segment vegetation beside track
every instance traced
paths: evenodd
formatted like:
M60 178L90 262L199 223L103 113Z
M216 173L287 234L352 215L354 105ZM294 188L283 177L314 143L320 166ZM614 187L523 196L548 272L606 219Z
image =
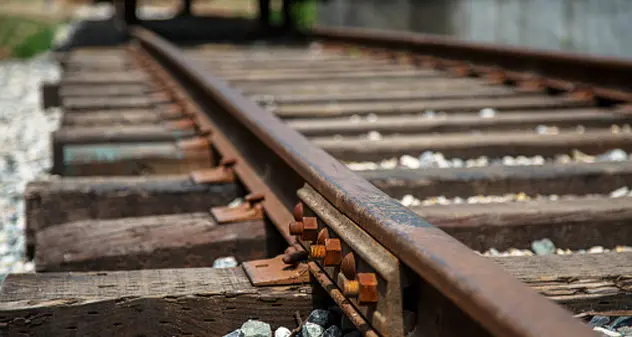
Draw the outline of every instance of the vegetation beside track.
M50 49L53 43L56 30L59 25L55 22L47 22L27 17L19 16L11 16L0 14L0 58L28 58Z

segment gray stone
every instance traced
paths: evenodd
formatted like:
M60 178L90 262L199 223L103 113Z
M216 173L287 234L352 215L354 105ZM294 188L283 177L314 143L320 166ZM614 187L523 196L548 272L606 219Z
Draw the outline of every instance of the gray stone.
M552 241L550 239L546 238L545 239L534 241L531 246L532 249L536 255L545 255L552 254L554 253L556 248Z
M312 323L317 324L323 327L327 327L328 326L329 316L329 311L320 309L317 309L312 311L306 320L307 322L311 322Z
M317 324L310 322L306 322L303 326L301 330L301 333L302 337L321 337L324 331L323 327Z
M610 328L614 328L616 329L622 327L627 327L632 325L632 317L628 316L620 316L613 320L609 325Z
M237 260L234 257L231 256L227 257L221 257L216 259L213 263L213 268L232 268L237 266L238 264Z
M588 324L590 327L603 326L609 323L610 322L610 318L606 316L602 316L596 315L592 317L592 318Z
M244 333L239 329L237 329L223 336L224 337L244 337Z
M596 156L595 160L600 161L624 161L628 159L628 154L624 151L621 149L613 149L603 154Z
M336 325L332 325L324 331L322 337L340 337L342 334L340 330Z
M272 331L270 325L264 322L259 321L255 320L249 320L242 324L241 330L245 336L242 337L272 337Z
M628 326L624 326L617 329L617 331L625 336L632 336L632 327Z
M291 331L288 328L284 327L280 327L275 331L274 336L275 337L288 337L291 335Z

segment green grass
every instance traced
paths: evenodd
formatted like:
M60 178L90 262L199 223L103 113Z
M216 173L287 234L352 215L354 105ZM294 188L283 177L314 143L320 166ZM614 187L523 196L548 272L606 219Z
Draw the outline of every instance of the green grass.
M297 28L302 29L308 29L312 27L316 22L317 18L317 4L315 0L303 0L295 3L292 9L295 15L296 20ZM281 11L277 9L271 9L271 20L272 24L282 24L283 19Z
M57 26L56 24L45 22L23 17L13 17L0 15L0 48L8 51L8 56L14 58L30 58L51 48Z

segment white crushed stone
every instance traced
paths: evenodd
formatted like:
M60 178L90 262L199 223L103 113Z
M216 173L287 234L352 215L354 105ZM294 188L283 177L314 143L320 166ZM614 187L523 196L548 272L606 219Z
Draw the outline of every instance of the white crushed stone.
M235 199L229 203L227 207L232 208L238 207L244 203L244 199L242 198L237 198Z
M236 267L238 266L238 262L235 257L231 256L226 256L228 257L221 257L214 260L212 267L215 268L231 268Z
M272 332L271 328L269 324L261 321L255 320L249 320L243 324L240 329L243 333L244 337L272 337Z
M61 115L57 108L46 112L40 109L40 85L42 81L56 81L60 74L60 70L52 58L46 54L27 61L0 61L0 264L0 282L8 273L33 272L33 263L25 260L24 251L24 211L23 192L27 182L46 175L51 165L51 157L49 141L51 132L57 129Z
M398 201L406 207L414 206L448 205L457 204L486 204L497 203L518 202L534 200L547 200L552 201L568 199L577 199L591 197L603 197L607 196L613 198L628 197L632 197L632 192L626 185L606 195L597 194L575 195L542 195L530 196L522 192L518 193L509 193L502 195L479 195L467 197L460 197L448 198L444 196L434 196L422 200L418 199L412 195L408 194Z
M591 247L587 249L581 249L574 251L570 249L555 248L554 253L557 255L586 254L594 254L616 252L618 253L623 252L632 252L632 247L628 246L620 246L622 245L614 247L614 249L607 249L601 246L597 246ZM477 254L489 257L499 257L522 256L532 256L536 255L533 250L525 249L510 248L507 250L501 252L494 248L491 248L486 251L482 253L478 251L475 251Z
M321 337L324 331L323 327L317 324L311 322L307 322L302 326L301 333L302 337Z
M349 161L343 163L350 169L356 171L361 171L398 168L408 169L429 168L448 168L500 166L534 166L548 164L591 163L602 162L616 162L632 160L632 155L621 149L613 149L598 155L592 156L575 149L569 154L559 154L551 158L546 158L539 155L529 157L527 156L505 156L501 158L490 158L486 156L466 159L460 158L447 158L440 152L426 151L420 154L418 158L408 155L404 155L398 158L397 157L387 158L380 161L365 161L361 162Z
M496 112L494 109L488 108L486 108L479 111L479 116L482 118L492 118L496 116Z
M276 329L274 333L274 337L289 337L291 334L291 330L285 327L280 327Z
M383 139L382 135L378 132L376 131L372 131L367 134L367 138L372 141L378 141Z
M612 331L608 329L600 327L594 327L593 330L601 333L607 336L616 337L620 337L624 335L618 332Z

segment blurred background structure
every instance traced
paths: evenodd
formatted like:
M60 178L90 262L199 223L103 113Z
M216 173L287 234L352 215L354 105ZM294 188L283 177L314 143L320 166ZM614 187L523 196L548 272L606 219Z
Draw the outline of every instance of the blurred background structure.
M306 0L294 1L292 10L283 11L291 0L134 0L127 3L138 2L138 18L154 18L161 13L167 16L185 15L191 13L198 16L212 13L230 17L256 18L262 8L269 8L269 21L282 26L291 11L299 26L308 26L315 23L328 26L373 28L443 35L465 40L531 47L539 49L560 50L598 55L628 58L632 57L632 1L626 0L393 0ZM6 28L7 17L15 17L17 13L40 22L50 23L69 17L70 13L89 12L86 7L98 3L103 15L111 15L113 8L106 9L114 0L5 0L0 13L0 31L5 37L11 29ZM7 44L0 37L0 46ZM26 29L27 34L33 29Z
M631 58L632 54L632 1L625 0L428 0L332 0L319 6L318 22L323 25L373 28L395 30L404 30L423 33L446 35L465 40L523 46L541 49L561 50L599 55Z

